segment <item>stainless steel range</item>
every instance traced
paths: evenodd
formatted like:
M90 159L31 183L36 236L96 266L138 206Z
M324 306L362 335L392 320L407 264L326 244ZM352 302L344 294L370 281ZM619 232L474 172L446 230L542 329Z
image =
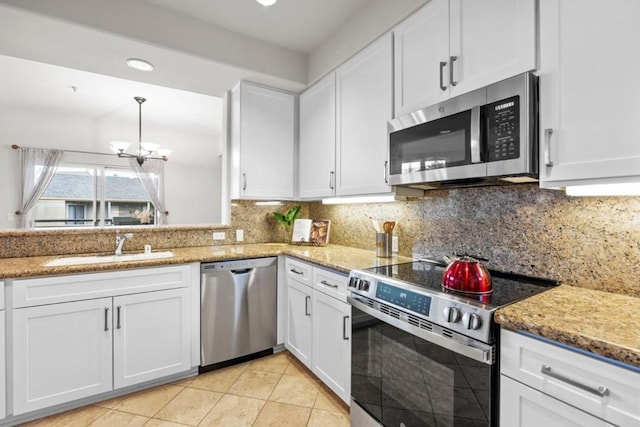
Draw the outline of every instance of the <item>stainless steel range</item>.
M556 284L551 281L491 271L494 292L484 295L456 294L442 288L441 283L445 265L434 261L423 260L415 262L351 271L348 287L351 293L349 301L352 306L352 426L497 426L498 368L498 328L492 317L498 308L543 291Z

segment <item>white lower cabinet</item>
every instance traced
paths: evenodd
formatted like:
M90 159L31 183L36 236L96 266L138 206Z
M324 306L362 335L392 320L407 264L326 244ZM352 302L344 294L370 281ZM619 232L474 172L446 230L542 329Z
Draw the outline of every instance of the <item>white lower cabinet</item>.
M541 427L602 427L614 425L604 421L521 383L502 375L500 381L500 426Z
M112 298L101 298L97 299L25 308L13 310L13 414L17 415L112 390Z
M623 364L555 344L547 340L538 339L519 333L502 329L500 351L501 357L500 424L507 427L554 426L640 426L640 373L633 367L626 368Z
M351 332L351 309L350 305L327 295L314 289L312 311L314 316L313 320L312 371L317 376L345 402L349 402L350 390L351 346L350 336Z
M285 347L306 366L311 369L312 345L311 295L312 291L310 287L290 278L287 278L287 310Z
M113 349L114 359L114 388L119 388L185 371L190 368L191 344L190 305L190 290L186 288L172 290L137 294L113 298L115 312Z
M19 415L187 371L192 368L193 288L198 289L197 265L188 265L164 267L20 280L13 281L12 337L11 342L13 415Z
M288 257L285 262L287 286L287 310L285 347L345 402L349 405L350 395L351 355L351 307L346 301L347 276Z

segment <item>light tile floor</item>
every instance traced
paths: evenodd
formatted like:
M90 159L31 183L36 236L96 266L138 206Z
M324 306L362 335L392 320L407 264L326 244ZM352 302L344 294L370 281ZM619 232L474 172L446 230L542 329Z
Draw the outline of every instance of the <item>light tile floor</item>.
M349 408L287 351L180 381L109 400L27 423L28 427L111 427L144 427L217 426L247 427L286 426L329 427L346 427L350 425Z

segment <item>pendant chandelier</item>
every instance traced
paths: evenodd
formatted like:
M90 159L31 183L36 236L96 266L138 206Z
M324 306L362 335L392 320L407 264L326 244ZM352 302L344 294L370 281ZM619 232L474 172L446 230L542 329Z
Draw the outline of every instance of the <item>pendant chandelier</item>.
M125 152L131 143L124 141L114 141L110 143L110 147L116 154L119 158L135 158L140 167L146 159L154 159L167 161L171 150L160 149L158 144L147 142L142 142L142 104L147 100L142 97L134 97L134 100L139 104L139 127L138 150L137 154L132 154ZM154 152L158 155L153 156Z

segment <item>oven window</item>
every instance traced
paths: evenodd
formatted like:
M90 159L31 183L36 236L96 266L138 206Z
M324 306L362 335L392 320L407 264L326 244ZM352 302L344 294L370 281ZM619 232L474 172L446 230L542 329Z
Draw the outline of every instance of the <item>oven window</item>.
M371 415L386 426L447 426L486 427L491 425L492 402L491 395L492 380L495 376L495 366L483 364L426 341L374 318L352 307L352 382L351 387L353 399Z
M471 163L470 146L470 133L471 111L466 111L434 121L429 122L394 132L390 134L390 174L402 174L440 168L463 165Z

